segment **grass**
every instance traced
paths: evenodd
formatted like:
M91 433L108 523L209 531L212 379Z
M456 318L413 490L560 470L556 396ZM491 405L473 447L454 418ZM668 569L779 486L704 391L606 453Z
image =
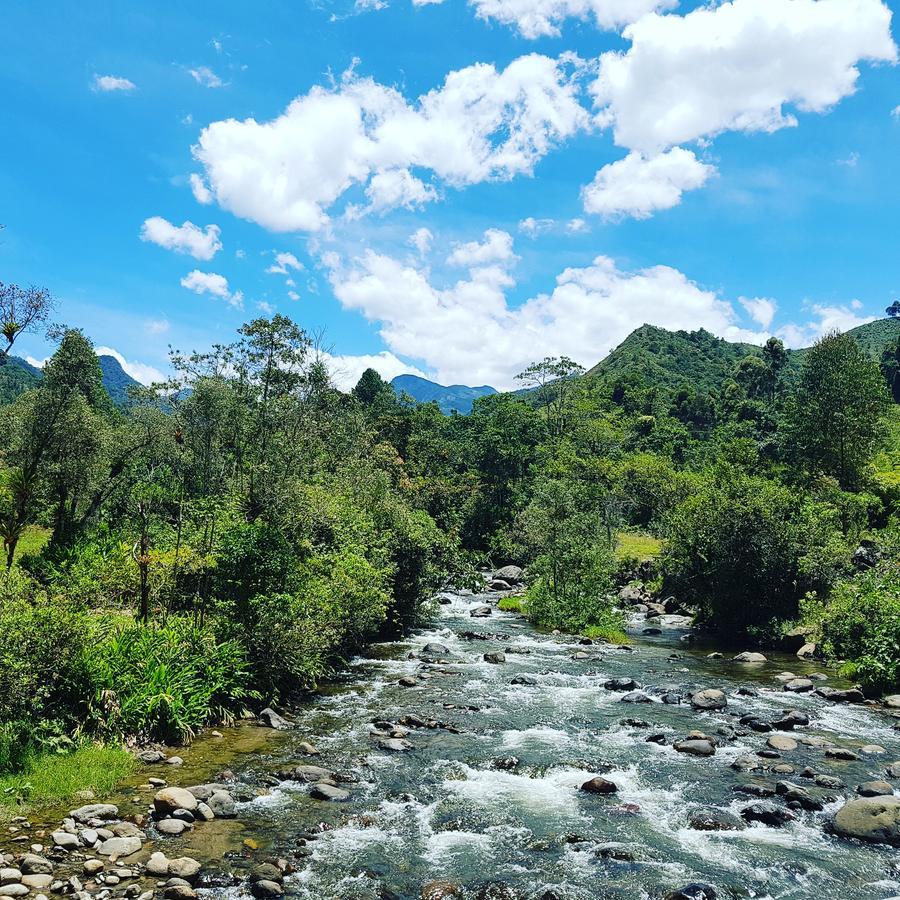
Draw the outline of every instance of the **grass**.
M594 640L602 640L614 644L621 644L628 643L629 639L626 633L617 628L609 626L588 626L584 631L584 636Z
M515 597L512 596L501 598L498 603L498 608L503 611L509 612L524 613L523 597Z
M618 559L631 559L636 558L640 560L655 559L660 556L662 548L662 542L653 536L636 532L620 532L617 536L617 542L615 554Z
M26 527L17 545L15 559L27 554L37 554L42 550L49 540L51 535L51 529L36 525L31 525Z
M87 745L66 754L46 754L36 757L25 772L0 776L0 818L5 813L18 814L25 810L49 806L73 798L79 791L90 790L100 799L133 771L135 764L133 756L122 747Z

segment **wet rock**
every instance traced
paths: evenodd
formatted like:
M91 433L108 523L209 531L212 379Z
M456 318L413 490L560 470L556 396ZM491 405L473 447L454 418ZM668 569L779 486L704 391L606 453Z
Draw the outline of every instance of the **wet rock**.
M788 692L799 693L811 692L814 688L814 684L813 681L807 678L795 678L784 683L784 690Z
M839 747L830 747L825 750L826 757L837 760L844 761L854 761L859 759L859 755L856 753L848 749Z
M706 658L716 660L724 658L724 654L717 651L715 651L708 654Z
M342 801L347 800L350 796L350 792L346 790L324 782L313 785L310 791L310 795L317 799L328 801Z
M900 797L879 796L850 800L836 813L832 825L833 829L837 834L866 841L889 844L893 846L900 846Z
M844 784L843 780L837 777L824 774L819 774L814 777L814 781L817 786L831 790L838 790L843 788Z
M506 580L496 578L489 582L487 586L488 590L495 592L501 592L510 590L511 586Z
M604 681L604 689L612 691L634 691L642 686L632 678L616 678Z
M104 856L114 856L118 858L130 856L140 850L142 843L139 837L133 836L127 837L115 837L105 840L97 849L97 853Z
M398 678L398 685L405 687L413 687L417 686L421 682L415 677L410 675L406 675Z
M767 785L762 785L754 783L747 783L737 785L732 788L734 792L756 797L761 798L767 798L775 796L775 790L771 787Z
M729 766L737 771L751 772L761 770L763 766L758 759L747 756L742 756L736 758Z
M718 895L714 887L704 883L691 883L679 889L670 892L665 896L665 900L717 900Z
M811 811L819 811L823 809L823 803L819 800L815 798L804 788L786 781L779 781L776 785L776 793L782 796L785 802L791 804L795 804L801 808Z
M620 698L620 702L642 704L653 702L651 697L642 691L632 691L627 693Z
M425 656L445 657L451 655L449 650L445 645L435 642L425 644L420 653Z
M863 797L893 796L893 786L886 781L876 780L871 780L858 785L856 789L857 794Z
M809 725L809 719L808 715L797 710L789 710L784 712L780 718L772 722L773 727L779 730L792 730L797 727L804 727Z
M156 793L153 799L154 808L160 815L169 815L179 809L191 812L197 809L198 800L191 792L186 789L178 787L166 787Z
M700 710L716 710L725 708L727 705L727 699L723 691L716 689L707 689L694 693L691 697L691 704L693 708Z
M505 771L511 771L517 768L520 764L520 758L513 756L503 757L495 758L492 762L493 768Z
M80 843L77 835L61 831L54 831L51 836L55 846L65 850L72 850L80 848Z
M422 887L420 895L422 900L449 900L449 898L460 898L462 895L460 888L452 882L439 880L429 882Z
M886 773L890 778L900 779L900 761L890 764L886 769Z
M601 777L594 777L584 782L581 786L580 790L588 793L597 794L609 794L616 793L618 789L617 785L613 782Z
M713 808L695 810L689 815L688 824L691 829L702 831L734 831L744 828L744 823L736 816L729 812Z
M470 610L470 617L477 618L486 618L491 616L492 612L491 607L486 605L481 605Z
M141 762L145 764L157 764L165 762L167 758L165 753L158 750L149 749L147 750L140 751L136 754L136 758Z
M23 874L49 874L53 872L53 863L40 855L34 854L26 854L20 862L19 867Z
M216 817L208 804L201 801L198 805L196 812L196 819L203 821L211 821Z
M168 861L167 871L170 876L174 876L191 882L199 873L201 869L201 863L194 859L186 856L172 859Z
M502 664L506 662L506 655L501 651L487 652L482 656L485 662L493 664Z
M771 735L767 741L767 745L774 750L781 752L790 752L796 750L798 746L797 741L792 738L781 735Z
M163 894L164 900L196 900L197 895L193 888L186 882L182 883L177 882L168 884L163 889Z
M788 810L766 803L754 803L741 811L741 817L747 822L759 822L771 827L779 827L795 819L794 815Z
M801 659L810 659L814 658L817 652L817 644L810 642L806 642L796 651L796 656Z
M511 685L516 685L533 686L538 684L538 680L535 676L527 674L518 674L510 682Z
M661 696L662 703L668 705L680 705L682 701L682 695L676 692L668 691Z
M181 834L189 828L189 823L181 819L175 818L165 818L157 823L157 828L160 833L169 836L177 836Z
M258 718L261 724L276 730L286 730L292 727L291 723L272 709L267 707L260 712Z
M514 585L521 583L523 576L523 571L520 567L513 565L509 565L501 568L494 573L494 578L501 579L509 584Z
M662 732L656 732L646 736L644 741L661 745L665 745L667 742L667 736Z
M882 703L887 707L893 709L900 709L900 694L892 694L894 695L889 695L882 698Z
M299 765L289 772L288 777L294 780L310 783L316 783L326 781L333 781L333 774L331 771L319 766L311 765Z
M732 661L744 663L762 663L767 662L767 657L761 653L746 651L736 655Z
M377 746L381 749L392 752L403 752L413 750L413 744L407 740L394 738L378 739Z
M89 804L70 811L69 815L77 822L83 824L87 824L94 820L108 820L117 818L119 811L117 806L110 804Z
M865 695L859 689L849 689L843 690L827 687L816 688L815 693L832 702L841 703L849 703L854 704L865 702Z
M879 745L871 744L870 745L866 745L860 748L860 753L866 755L882 755L887 752L885 748Z
M219 790L212 794L206 802L215 817L222 818L235 818L237 814L236 804L231 794L227 791L223 790Z
M715 746L711 741L703 739L688 739L673 743L673 748L678 752L696 756L712 756L715 752Z

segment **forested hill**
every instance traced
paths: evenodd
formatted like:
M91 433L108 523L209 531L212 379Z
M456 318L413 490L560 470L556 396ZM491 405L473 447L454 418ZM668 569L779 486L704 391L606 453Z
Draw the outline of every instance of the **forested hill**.
M444 386L414 375L399 375L392 380L391 384L398 396L405 393L418 402L435 402L443 413L450 414L453 410L466 415L471 411L474 400L480 397L498 393L495 388L488 386L471 387L463 385Z
M21 394L37 385L42 375L41 370L20 357L10 357L4 365L0 366L0 405L11 402ZM139 385L137 381L126 373L116 358L108 355L99 355L103 386L116 406L121 407L128 402L128 387Z
M761 347L752 344L728 342L702 329L694 332L672 331L649 325L643 325L630 334L620 345L587 373L593 375L619 376L629 373L639 373L643 378L672 386L690 385L695 391L716 392L726 378L731 377L739 362L749 356L761 357ZM882 319L857 327L849 332L871 358L878 360L886 346L900 337L900 319ZM798 367L807 349L788 350L788 368Z

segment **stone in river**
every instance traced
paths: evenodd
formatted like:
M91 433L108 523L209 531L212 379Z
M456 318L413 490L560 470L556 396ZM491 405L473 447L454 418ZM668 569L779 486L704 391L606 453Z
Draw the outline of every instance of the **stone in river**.
M105 840L99 847L96 852L104 856L126 857L138 852L141 848L142 843L139 837L133 836L127 837L115 837Z
M481 618L490 617L492 613L491 606L482 605L474 608L470 612L470 617Z
M632 678L616 678L604 681L604 688L613 691L634 691L642 686Z
M792 730L797 727L807 726L809 723L809 719L808 715L797 710L788 710L783 713L781 717L772 723L775 728L779 730Z
M502 664L506 662L506 655L501 651L494 651L483 654L483 658L485 662L493 664Z
M860 753L867 755L881 755L887 752L885 748L879 745L871 744L870 745L866 745L860 748Z
M162 815L169 815L175 811L180 809L192 812L197 809L198 799L191 792L186 789L178 787L166 787L159 791L154 797L153 803L156 811Z
M876 780L871 780L858 785L856 789L857 794L863 797L888 796L893 796L893 786L886 781Z
M430 642L423 647L421 651L422 654L432 656L446 656L450 655L450 651L445 645L434 642Z
M743 822L736 816L729 812L712 808L698 809L691 813L688 822L690 828L701 831L731 831L740 830L745 827Z
M160 833L171 836L176 836L181 834L189 828L189 824L184 820L176 818L165 818L157 823L157 828Z
M804 788L786 781L779 781L776 785L776 793L782 796L786 803L798 806L804 809L814 811L819 811L823 809L823 803L819 800L815 798Z
M384 750L395 752L409 751L413 749L413 744L407 740L394 738L387 738L378 740L378 747Z
M707 689L694 693L691 697L691 704L695 709L706 710L717 710L727 707L727 698L723 691L716 689Z
M583 783L580 789L585 792L597 794L607 794L616 793L618 789L617 785L611 781L601 777L594 777Z
M398 685L405 687L413 687L419 685L419 680L415 677L410 675L406 675L398 678Z
M523 570L519 567L514 565L509 565L497 570L494 574L494 578L499 578L511 584L517 584L521 582L523 574Z
M538 680L535 676L527 674L518 674L510 682L511 685L519 685L532 686L538 684Z
M838 747L832 747L825 750L825 755L830 758L843 761L854 761L859 759L859 755L849 749Z
M798 745L796 740L782 735L773 735L768 738L767 743L769 747L775 750L783 752L788 752L796 750Z
M807 678L794 678L784 684L784 690L790 692L800 693L813 691L814 685L813 681Z
M649 703L653 703L652 698L642 691L632 691L627 693L620 698L620 702L629 703L636 703L640 704Z
M310 795L317 799L329 801L342 801L350 798L350 792L341 788L322 782L313 785L310 791Z
M665 900L718 900L718 895L714 887L704 883L691 883L679 889L672 891L665 895Z
M833 830L840 835L871 842L883 843L900 847L900 797L879 796L856 799L847 802L835 815L833 822Z
M762 663L767 662L767 657L761 653L745 651L739 654L733 658L733 661L745 663Z
M94 819L107 820L117 818L119 811L117 805L98 803L86 805L70 811L69 815L77 822L82 824L86 824Z
M773 827L779 827L795 819L794 815L788 810L766 803L754 803L742 810L741 815L747 822L758 822Z
M672 747L678 752L697 756L712 756L715 752L715 747L709 740L701 739L689 739L675 742Z
M276 730L286 730L291 728L291 723L270 708L266 708L260 712L258 717L261 724Z

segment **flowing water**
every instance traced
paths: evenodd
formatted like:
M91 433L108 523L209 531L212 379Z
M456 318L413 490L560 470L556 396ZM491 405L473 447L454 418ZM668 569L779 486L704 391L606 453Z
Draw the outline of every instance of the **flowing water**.
M756 666L706 658L706 651L690 650L674 632L635 640L631 649L580 645L571 637L538 633L518 616L494 610L489 619L473 619L468 613L485 598L449 593L436 620L403 642L373 646L366 658L357 658L339 682L295 712L298 728L230 761L238 781L263 784L267 775L300 763L314 763L351 775L350 800L334 803L311 799L308 784L269 778L268 787L240 805L239 823L212 823L196 830L187 849L228 862L250 854L241 842L248 837L260 843L258 855L296 859L297 872L288 878L289 892L303 898L418 898L425 883L440 879L458 885L467 897L580 898L660 898L668 891L698 880L715 886L720 897L791 898L886 898L900 896L898 850L832 838L822 826L860 781L883 777L886 765L900 758L900 734L884 711L860 706L834 705L816 696L786 694L774 676L788 666L795 672L811 669L790 656ZM763 749L768 735L744 731L737 718L750 712L770 720L789 707L807 712L811 723L793 736L820 736L849 749L880 743L888 752L847 762L826 759L823 748L802 745L767 764L790 763L798 773L806 766L844 779L845 789L828 793L797 776L734 772L729 763ZM738 814L755 799L731 790L748 781L771 785L785 776L827 800L823 812L796 812L796 820L778 829L755 823L737 831L703 832L687 827L691 811L712 807ZM451 726L410 728L408 751L386 752L371 735L374 720L396 722L409 715ZM683 693L715 686L728 694L728 709L707 713L658 701L667 688ZM695 728L721 737L716 754L704 759L675 752L670 745ZM624 691L604 690L605 679L635 677L655 701L641 704L621 702ZM589 777L602 774L617 784L619 793L602 797L578 790ZM447 647L440 660L423 659L421 650L434 641ZM309 759L298 749L300 741L314 742L322 756ZM506 663L486 663L484 653L506 649ZM651 732L664 732L666 745L645 741ZM418 677L417 686L400 686L404 674ZM245 894L245 887L228 887L218 893ZM532 684L510 683L524 673Z

